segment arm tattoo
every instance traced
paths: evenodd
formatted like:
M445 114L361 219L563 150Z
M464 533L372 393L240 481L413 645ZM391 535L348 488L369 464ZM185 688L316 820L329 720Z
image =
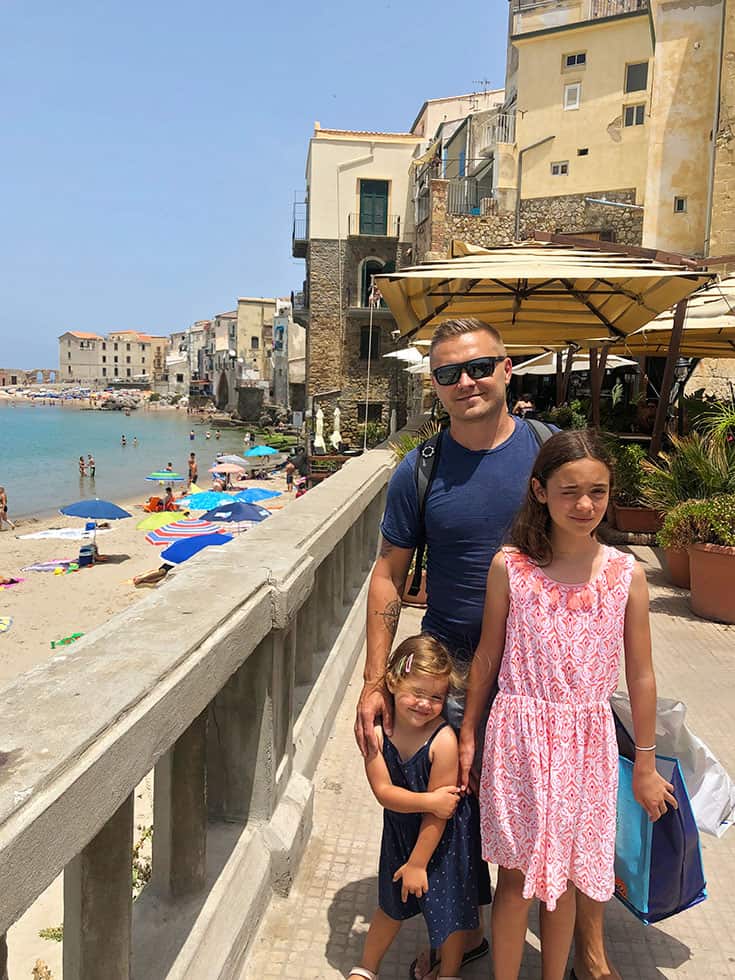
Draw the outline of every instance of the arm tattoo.
M393 552L395 546L388 541L384 538L381 538L381 541L379 553L380 557L386 557Z
M381 617L387 630L391 637L394 637L397 630L401 608L401 602L398 600L391 600L386 605L383 611L374 613L374 615Z

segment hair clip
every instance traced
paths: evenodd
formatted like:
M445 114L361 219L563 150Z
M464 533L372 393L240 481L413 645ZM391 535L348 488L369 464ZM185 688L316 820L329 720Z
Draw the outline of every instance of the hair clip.
M413 661L413 653L406 658L405 669L406 674L410 673Z

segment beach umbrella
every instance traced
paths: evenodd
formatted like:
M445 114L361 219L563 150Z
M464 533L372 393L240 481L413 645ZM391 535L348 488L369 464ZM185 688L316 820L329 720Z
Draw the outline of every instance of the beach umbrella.
M261 444L253 447L245 452L245 457L248 458L273 455L279 452L275 449L266 445Z
M235 498L231 495L223 492L213 491L205 491L199 493L191 494L179 500L178 503L196 510L209 510L220 505L224 502L230 502Z
M179 473L163 470L161 471L155 471L144 478L148 481L162 483L171 482L183 482L186 478Z
M69 516L83 518L89 520L116 520L130 517L132 515L114 503L96 498L82 500L60 508L60 513Z
M223 545L233 540L233 535L222 533L216 533L177 541L161 552L161 559L172 564L178 564L182 563L207 547Z
M146 540L150 543L156 545L167 544L180 539L202 536L221 532L221 526L210 520L201 519L199 520L183 520L175 521L157 529L149 531L146 535Z
M223 522L246 522L258 523L270 516L270 512L263 508L240 500L234 500L230 503L222 505L209 511L202 516L202 521Z
M532 375L536 376L551 375L555 374L557 370L557 355L550 351L517 365L513 366L513 376L519 376ZM571 372L590 372L590 356L587 352L573 353ZM606 371L622 367L629 367L638 368L638 362L614 355L608 354L605 366ZM566 361L567 351L561 352Z
M244 472L244 468L238 464L232 463L221 463L223 464L218 464L209 469L208 472L212 473L227 474L239 474Z
M227 454L225 455L217 455L217 463L230 463L238 466L244 469L251 465L241 456L233 454Z
M148 531L155 530L182 519L188 515L188 511L170 511L166 512L155 512L148 515L136 524L136 529Z

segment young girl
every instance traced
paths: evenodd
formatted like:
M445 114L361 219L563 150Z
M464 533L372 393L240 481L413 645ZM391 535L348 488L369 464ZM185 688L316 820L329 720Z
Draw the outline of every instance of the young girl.
M478 875L482 860L478 840L469 832L472 818L471 800L459 797L457 740L454 731L441 715L450 686L459 686L450 657L443 645L428 634L407 638L390 655L386 669L386 684L394 699L394 728L390 738L378 727L376 731L381 751L366 760L366 772L374 794L385 810L379 870L379 907L372 920L363 951L362 965L353 969L348 977L375 980L383 957L401 928L402 921L423 912L432 947L440 950L439 978L457 980L466 940L464 931L478 928Z
M512 548L503 548L490 567L481 640L472 663L465 716L460 738L461 783L466 785L475 747L475 731L497 675L499 690L487 725L480 793L483 857L500 866L491 922L495 980L516 980L520 969L530 900L540 898L543 980L563 980L575 919L575 888L599 903L613 896L618 754L609 697L617 687L620 651L624 648L627 685L631 700L636 748L634 787L636 798L654 821L676 803L670 786L655 770L656 688L651 658L647 587L644 573L633 557L601 544L594 534L607 509L612 480L611 463L597 435L590 430L559 432L544 444L535 463L526 501L511 532Z

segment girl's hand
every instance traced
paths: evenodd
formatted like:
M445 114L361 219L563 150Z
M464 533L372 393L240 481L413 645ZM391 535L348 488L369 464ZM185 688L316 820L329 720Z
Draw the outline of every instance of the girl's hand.
M409 894L420 898L428 892L428 880L426 868L406 863L399 868L395 873L393 877L393 882L397 882L400 878L402 880L401 893L401 898L402 902L406 902Z
M427 794L427 805L425 811L442 820L449 820L453 815L459 802L460 790L458 786L443 786Z
M655 769L643 770L634 765L633 776L633 791L635 799L647 812L651 821L656 821L667 812L668 806L678 809L678 805L673 793L673 785L667 782Z
M474 729L463 726L460 732L459 743L459 775L460 789L463 794L470 792L476 791L477 787L472 785L475 781L473 777L472 769L475 756L476 746L476 738Z

